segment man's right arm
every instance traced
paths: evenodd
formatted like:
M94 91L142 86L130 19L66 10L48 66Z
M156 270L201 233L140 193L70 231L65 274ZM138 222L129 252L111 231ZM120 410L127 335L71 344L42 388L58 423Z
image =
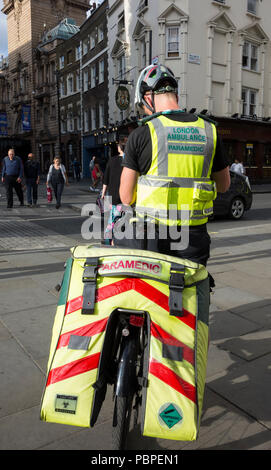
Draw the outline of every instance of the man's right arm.
M136 199L136 191L137 179L139 174L136 171L126 167L124 167L122 172L119 192L121 201L125 205L130 205L134 203Z
M217 142L216 151L215 153L213 165L211 178L216 182L217 192L224 193L229 189L231 181L230 179L229 164L228 160L223 143L220 137L218 135Z

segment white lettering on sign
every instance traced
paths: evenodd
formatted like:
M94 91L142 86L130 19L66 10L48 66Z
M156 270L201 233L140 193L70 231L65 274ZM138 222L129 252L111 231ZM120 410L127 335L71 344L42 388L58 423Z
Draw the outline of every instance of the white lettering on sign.
M127 260L123 261L123 260L102 264L99 268L99 274L102 274L106 272L112 272L121 270L128 271L134 270L151 273L152 274L159 274L162 269L160 263L153 263L145 261L132 259L133 260Z

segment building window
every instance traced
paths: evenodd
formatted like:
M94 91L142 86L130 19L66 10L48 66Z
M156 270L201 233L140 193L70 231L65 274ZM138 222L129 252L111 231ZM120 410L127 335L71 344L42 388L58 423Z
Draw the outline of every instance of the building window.
M247 0L247 10L249 13L256 14L256 6L257 0Z
M117 34L120 34L125 28L125 23L124 10L118 17L118 29Z
M99 84L104 82L104 60L101 60L99 63Z
M59 57L59 67L60 69L64 68L64 55L63 55Z
M257 92L254 90L246 88L243 88L242 91L243 111L243 115L247 116L251 116L256 115L256 108Z
M59 86L60 96L61 97L65 96L65 86L63 78L61 78L59 82Z
M81 109L80 102L77 102L77 129L78 131L81 130Z
M81 90L80 81L80 72L78 71L76 71L76 91L80 91Z
M71 64L72 62L72 52L70 49L67 53L67 64Z
M141 0L137 10L139 15L141 13L145 10L145 8L149 7L148 6L148 0Z
M95 46L95 38L93 34L90 38L90 46L92 50Z
M72 94L74 90L73 83L73 76L71 75L69 75L67 79L67 94Z
M83 55L85 55L88 51L88 41L87 39L83 41Z
M88 70L85 70L84 73L83 78L84 76L84 91L87 91L88 89Z
M249 70L256 71L257 71L258 67L258 46L249 42L245 41L243 48L243 52L242 63L243 67Z
M104 126L105 124L104 107L104 103L100 103L99 106L99 126L100 128Z
M91 109L91 130L95 130L97 126L96 119L96 109L97 108L93 107Z
M145 40L142 40L140 44L141 44L141 67L142 69L146 67L147 63L147 55L146 44Z
M85 109L84 112L84 132L88 132L89 130L89 113L87 109Z
M98 27L98 42L101 42L104 38L104 32L102 27Z
M94 88L96 85L96 67L95 65L91 67L91 88Z
M73 113L72 106L69 106L68 110L67 121L67 128L68 132L73 132L74 128Z
M79 60L80 58L80 53L81 49L79 44L78 46L76 46L75 52L75 56L76 60Z
M123 79L125 75L125 70L126 66L125 61L125 55L122 55L118 60L118 77L119 79Z
M179 27L168 27L167 30L167 56L168 58L173 57L179 57Z
M56 105L52 104L51 107L51 115L50 113L51 119L56 119Z

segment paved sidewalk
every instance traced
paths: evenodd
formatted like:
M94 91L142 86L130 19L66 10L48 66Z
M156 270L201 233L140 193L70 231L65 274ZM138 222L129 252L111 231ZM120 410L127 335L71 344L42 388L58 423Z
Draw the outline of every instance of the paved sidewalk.
M130 448L137 450L190 450L194 449L215 450L271 450L271 409L270 405L271 369L271 222L252 227L232 228L212 234L212 249L209 269L216 281L216 288L212 298L210 318L210 343L206 389L200 434L196 442L182 442L142 437L137 427L129 435ZM4 218L7 213L2 198L0 206L2 216L0 229L12 231L11 221L16 220L22 230L19 250L7 246L8 233L0 232L0 296L1 300L0 321L0 450L111 450L112 395L108 392L97 423L93 429L87 429L44 423L39 420L40 400L44 384L53 322L57 303L57 293L53 288L62 278L64 262L68 258L71 239L63 237L61 245L52 249L45 243L54 240L54 232L44 230L42 234L35 233L34 224L19 219L20 210L16 204L11 216ZM95 202L97 194L89 193L87 183L83 182L66 187L63 196L63 206L70 206L79 212L84 204ZM41 207L49 211L44 192L39 200ZM30 246L24 244L28 236L34 243ZM54 215L56 209L52 206L50 210Z

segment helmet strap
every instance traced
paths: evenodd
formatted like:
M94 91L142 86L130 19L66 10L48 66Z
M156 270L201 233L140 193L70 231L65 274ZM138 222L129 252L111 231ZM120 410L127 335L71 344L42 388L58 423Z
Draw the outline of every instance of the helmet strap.
M154 94L154 93L152 90L150 97L151 95L151 102L152 106L149 105L143 97L142 101L144 104L151 112L153 114L157 111L155 111Z

